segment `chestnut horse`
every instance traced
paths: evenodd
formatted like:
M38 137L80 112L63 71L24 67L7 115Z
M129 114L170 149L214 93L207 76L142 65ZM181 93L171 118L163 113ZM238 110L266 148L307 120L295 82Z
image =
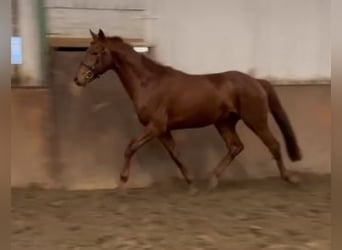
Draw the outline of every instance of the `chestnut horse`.
M159 64L140 53L135 52L133 48L119 37L106 37L101 28L97 35L90 30L92 40L84 58L80 65L74 81L78 86L85 86L109 70L113 70L117 73L135 108L139 120L144 127L142 133L130 142L125 151L125 161L120 176L120 187L128 181L130 172L130 163L133 156L143 145L155 138L159 139L179 169L187 183L191 187L192 179L187 169L176 153L175 144L171 131L179 129L204 127L214 125L227 146L227 152L215 168L210 177L210 187L216 187L219 178L225 169L237 155L243 151L244 146L236 132L237 121L241 120L257 135L269 150L276 162L281 177L288 182L297 182L297 178L286 169L282 157L280 144L269 129L268 122L268 111L270 111L281 130L289 157L293 162L302 159L301 151L297 143L296 137L286 113L274 89L268 81L261 79L256 79L246 74L236 71L228 71L220 73L193 75Z

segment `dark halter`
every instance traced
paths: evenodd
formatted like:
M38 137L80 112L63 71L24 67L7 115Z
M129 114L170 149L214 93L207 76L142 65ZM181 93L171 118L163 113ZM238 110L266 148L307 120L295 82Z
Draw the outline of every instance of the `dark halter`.
M89 72L86 73L88 74L90 72L91 74L91 75L87 77L90 79L100 78L99 77L100 75L96 73L95 68L95 66L90 66L85 63L82 61L80 64L85 67L89 70Z

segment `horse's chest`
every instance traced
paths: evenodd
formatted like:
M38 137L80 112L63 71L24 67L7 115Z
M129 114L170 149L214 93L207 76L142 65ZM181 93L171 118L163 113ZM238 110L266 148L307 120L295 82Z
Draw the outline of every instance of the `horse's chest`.
M148 124L151 120L158 119L160 119L157 117L161 115L160 109L161 111L161 103L156 100L151 99L147 100L142 99L137 102L135 106L136 111L139 121L144 125Z
M149 107L144 106L142 107L137 107L137 109L136 110L139 121L144 125L146 125L149 121L151 117L151 113L148 108Z

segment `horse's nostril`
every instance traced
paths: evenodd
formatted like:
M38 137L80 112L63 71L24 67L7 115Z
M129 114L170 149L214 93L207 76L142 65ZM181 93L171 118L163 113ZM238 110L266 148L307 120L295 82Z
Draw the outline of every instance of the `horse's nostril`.
M79 86L80 86L80 82L79 82L77 77L76 77L73 79L75 84Z

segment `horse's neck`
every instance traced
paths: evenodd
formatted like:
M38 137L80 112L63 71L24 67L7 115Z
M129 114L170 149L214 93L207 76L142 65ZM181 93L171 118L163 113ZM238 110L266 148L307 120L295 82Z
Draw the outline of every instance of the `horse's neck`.
M128 54L118 60L120 61L119 66L116 70L121 81L128 94L133 101L135 101L141 91L143 90L142 85L151 75L151 72L146 69L143 65L141 55L133 51L127 51Z
M129 51L128 53L127 51L127 56L123 59L123 63L125 66L125 67L130 69L134 74L134 75L142 81L146 80L145 79L150 77L151 73L152 72L148 71L143 64L142 59L142 55L134 51Z
M125 89L129 96L133 101L136 100L137 97L139 92L140 86L139 80L130 69L123 65L124 66L120 66L119 68L115 70L119 77Z

